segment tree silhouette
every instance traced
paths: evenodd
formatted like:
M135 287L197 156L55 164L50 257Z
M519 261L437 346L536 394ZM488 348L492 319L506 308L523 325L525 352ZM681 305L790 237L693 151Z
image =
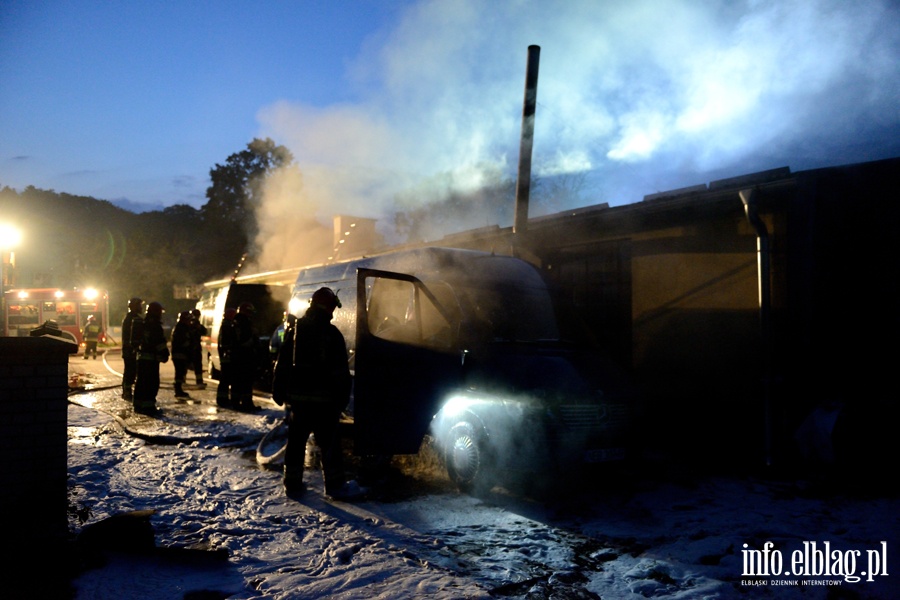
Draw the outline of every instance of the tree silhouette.
M262 186L267 176L274 170L293 163L293 156L287 148L276 144L269 138L262 140L254 137L245 150L230 155L224 164L217 164L210 171L211 184L206 193L208 200L201 210L205 219L220 224L246 224L254 220L255 210L261 202Z

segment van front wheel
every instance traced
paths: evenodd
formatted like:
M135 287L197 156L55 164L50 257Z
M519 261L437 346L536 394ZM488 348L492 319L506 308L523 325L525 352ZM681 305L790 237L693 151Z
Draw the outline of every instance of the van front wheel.
M468 493L485 491L490 487L487 483L487 476L489 461L481 431L468 422L461 422L450 428L446 440L444 459L450 480L456 484L461 491Z

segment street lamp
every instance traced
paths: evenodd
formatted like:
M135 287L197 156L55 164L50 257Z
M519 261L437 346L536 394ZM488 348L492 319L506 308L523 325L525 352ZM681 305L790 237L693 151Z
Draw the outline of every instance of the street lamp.
M3 336L7 336L7 319L4 287L5 283L4 278L5 277L3 268L6 261L5 254L18 245L21 239L21 234L19 230L11 225L0 223L0 315L3 321L1 331Z

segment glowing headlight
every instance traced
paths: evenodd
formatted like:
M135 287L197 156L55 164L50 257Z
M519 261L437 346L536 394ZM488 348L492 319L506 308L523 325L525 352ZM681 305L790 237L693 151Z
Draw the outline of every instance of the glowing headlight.
M445 413L452 415L462 413L475 403L474 399L468 396L455 394L447 398L441 410Z
M301 313L301 309L303 305L303 301L297 297L292 297L288 304L288 311L290 314L297 315Z

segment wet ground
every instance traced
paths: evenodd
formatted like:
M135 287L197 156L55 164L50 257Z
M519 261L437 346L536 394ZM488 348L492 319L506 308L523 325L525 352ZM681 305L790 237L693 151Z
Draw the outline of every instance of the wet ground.
M174 443L210 440L215 440L220 444L243 444L249 436L258 439L260 423L274 424L283 418L284 410L273 402L269 394L255 393L254 402L261 410L250 413L219 407L216 402L217 382L204 376L204 387L194 383L183 386L191 398L176 398L174 392L174 367L171 361L160 365L160 390L157 396L158 413L152 416L135 413L131 405L122 399L120 393L85 393L81 392L120 391L123 362L118 348L105 351L98 359L84 359L79 355L69 359L69 400L107 413L116 419L117 423L131 435L152 439L156 443ZM189 373L189 381L195 381L194 373Z
M175 399L171 364L162 366L159 417L134 417L118 392L121 359L112 351L102 360L70 359L71 402L110 414L118 428L149 443L108 442L92 445L97 432L88 432L87 455L79 466L77 501L92 521L114 508L153 509L158 543L169 546L201 545L228 551L227 568L216 575L221 598L292 598L298 589L308 591L307 597L417 597L409 591L436 579L444 587L460 585L466 593L440 593L432 597L567 598L833 598L825 588L748 587L744 585L741 544L756 548L770 539L785 549L809 541L841 548L873 549L884 539L893 554L898 535L898 498L815 492L792 481L743 476L715 476L657 463L634 470L599 474L577 486L557 489L553 500L531 498L525 493L497 488L480 499L458 494L449 484L435 457L427 451L393 462L369 502L353 507L331 505L315 492L294 503L283 498L278 474L251 467L264 434L278 427L284 411L262 394L256 400L263 410L252 414L220 409L215 405L215 384L189 391L191 400ZM87 573L81 581L84 598L118 597L136 581L121 569ZM842 597L887 599L896 597L895 578L883 578L875 584L841 586ZM219 449L231 445L241 454L235 467ZM153 584L162 590L173 579L161 570ZM357 572L373 571L370 583L361 582ZM309 482L319 490L322 478L314 471ZM394 588L378 586L388 575Z

